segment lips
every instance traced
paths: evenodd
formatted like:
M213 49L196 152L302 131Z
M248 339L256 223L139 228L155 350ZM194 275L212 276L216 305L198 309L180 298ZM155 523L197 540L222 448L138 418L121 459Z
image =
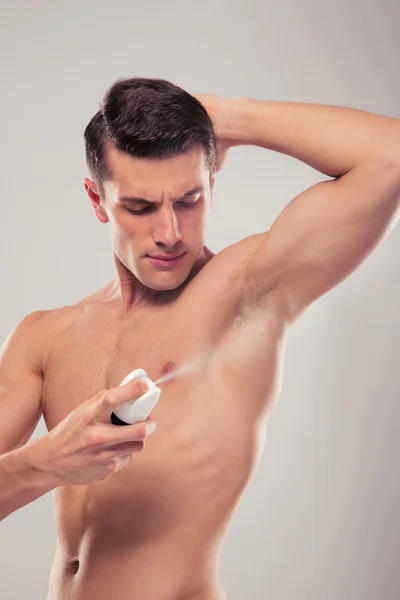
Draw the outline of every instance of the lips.
M181 260L185 253L175 254L163 255L148 255L148 257L153 266L158 268L165 269L170 269L174 267L179 264Z
M177 253L179 254L163 255L149 255L151 259L152 258L155 259L169 261L167 260L172 260L179 257L183 255L183 253Z

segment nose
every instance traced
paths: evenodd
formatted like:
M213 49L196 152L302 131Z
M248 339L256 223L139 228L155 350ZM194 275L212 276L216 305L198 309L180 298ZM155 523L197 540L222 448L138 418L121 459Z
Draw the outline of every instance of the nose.
M153 234L154 240L157 244L161 244L167 247L173 247L182 240L182 235L180 231L177 217L172 207L164 207L159 210L157 224Z

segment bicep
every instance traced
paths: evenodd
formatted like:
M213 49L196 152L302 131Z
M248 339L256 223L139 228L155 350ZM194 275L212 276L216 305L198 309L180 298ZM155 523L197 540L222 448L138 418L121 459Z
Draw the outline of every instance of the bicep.
M254 254L250 257L245 270L245 303L268 303L275 306L289 322L295 320L311 303L336 286L353 272L388 234L398 217L400 182L400 170L398 166L373 164L358 166L340 179L319 183L297 196L282 212L262 240Z
M28 441L34 430L42 414L41 405L42 385L43 381L36 360L35 340L32 335L32 327L43 313L33 313L20 321L6 341L0 351L0 454L16 449Z

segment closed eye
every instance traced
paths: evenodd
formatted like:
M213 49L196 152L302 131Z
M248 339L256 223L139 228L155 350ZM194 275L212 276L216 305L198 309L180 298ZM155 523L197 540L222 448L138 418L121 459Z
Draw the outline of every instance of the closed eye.
M138 215L141 214L148 213L154 210L155 210L156 207L152 205L149 205L141 209L136 209L136 210L129 208L125 208L132 214ZM190 202L178 201L180 202L176 202L176 204L182 207L188 208L193 207L197 205L197 201L195 202Z
M141 214L150 212L155 209L154 208L154 207L150 205L147 206L141 209L133 210L135 209L126 208L127 211L132 214Z
M176 203L179 204L177 205L188 207L193 207L197 205L197 201L195 202L187 202L181 201Z

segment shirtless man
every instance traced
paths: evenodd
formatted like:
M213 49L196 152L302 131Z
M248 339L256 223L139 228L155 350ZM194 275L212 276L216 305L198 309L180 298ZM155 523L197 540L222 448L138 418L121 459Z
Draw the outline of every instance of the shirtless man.
M117 276L102 289L72 306L27 315L16 327L3 348L0 375L0 519L53 489L57 546L47 600L219 600L225 597L218 575L219 554L232 514L261 454L267 418L279 395L286 332L308 306L351 274L387 234L395 221L400 196L400 120L345 108L190 95L166 81L135 79L116 82L84 132L90 176L84 183L98 221L109 224ZM215 172L220 168L229 147L241 144L252 144L296 157L331 178L301 193L281 213L269 231L232 245L215 256L204 244L204 229L210 205ZM128 372L142 367L152 379L211 346L214 353L198 372L163 385L161 397L148 422L119 427L109 421L113 408L142 394L138 381L118 387ZM26 443L43 413L49 434ZM157 428L150 437L148 427L155 421Z

